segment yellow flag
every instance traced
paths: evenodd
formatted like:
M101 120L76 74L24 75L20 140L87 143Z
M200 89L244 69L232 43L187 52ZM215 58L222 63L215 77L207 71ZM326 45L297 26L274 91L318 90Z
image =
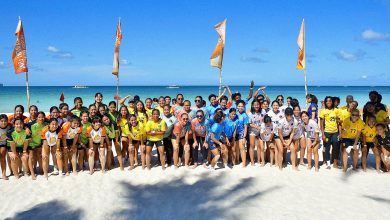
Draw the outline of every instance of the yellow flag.
M116 39L114 53L113 67L112 72L113 75L118 75L119 73L119 47L121 43L122 37L121 26L121 22L119 17L118 24L116 34Z
M306 65L305 50L305 34L304 25L304 21L303 19L301 26L297 41L297 42L299 48L298 59L296 67L298 70L302 70L306 69Z
M219 38L216 46L214 50L210 59L210 65L213 67L222 68L223 56L224 47L225 43L226 23L226 19L214 26L214 29L218 32L219 36Z

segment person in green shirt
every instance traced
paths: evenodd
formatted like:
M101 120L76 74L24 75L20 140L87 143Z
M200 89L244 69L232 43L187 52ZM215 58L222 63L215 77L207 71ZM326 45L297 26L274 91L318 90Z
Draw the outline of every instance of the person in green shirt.
M81 97L77 97L75 98L74 99L74 107L71 111L72 114L77 116L80 117L81 113L85 111L89 111L87 110L89 109L83 106L83 101Z
M8 122L8 118L6 114L1 114L0 117L0 163L2 172L2 176L3 180L8 180L8 178L6 175L6 165L7 145L7 134L11 127L9 126ZM11 167L10 164L9 167Z
M81 132L79 136L79 145L77 149L78 149L78 165L80 170L84 170L84 161L87 161L87 154L86 154L88 149L87 149L89 145L89 139L87 135L87 131L90 126L91 128L91 123L89 122L89 118L88 113L89 112L85 111L83 112L82 112L80 117L81 119L81 125L82 127Z
M120 146L119 137L120 136L119 129L116 123L116 122L111 120L109 115L107 113L103 115L102 120L104 126L105 126L108 139L107 148L107 169L110 171L113 160L112 146L112 142L114 142L114 145L117 152L120 150Z
M29 156L28 163L32 178L34 181L36 178L36 174L35 176L37 166L36 166L38 161L39 167L39 173L43 173L42 166L42 138L41 140L42 135L41 133L43 129L46 125L45 121L45 117L46 117L44 112L38 112L36 121L28 123L27 126L30 129L31 133L31 141L29 142L29 146L31 149L29 152Z
M22 166L25 173L26 174L28 170L28 144L30 140L30 136L26 132L24 129L24 121L20 118L16 118L14 121L14 128L8 131L7 135L7 139L9 156L11 160L11 168L16 179L19 179L21 168L19 165L22 163Z

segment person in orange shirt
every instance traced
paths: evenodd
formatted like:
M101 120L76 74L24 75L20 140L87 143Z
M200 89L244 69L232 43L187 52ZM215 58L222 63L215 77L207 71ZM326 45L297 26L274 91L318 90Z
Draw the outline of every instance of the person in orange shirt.
M108 140L106 134L106 128L102 125L100 117L94 117L92 120L92 126L88 128L87 133L89 140L89 155L88 162L91 176L94 173L95 155L98 151L99 155L99 158L101 166L101 169L102 173L105 173L106 157L106 147L109 141Z
M44 176L47 180L48 176L49 164L49 158L51 149L52 149L58 153L57 157L62 157L58 155L61 153L60 146L60 141L62 137L62 133L58 128L58 123L57 119L53 118L48 121L49 122L48 126L44 128L41 132L42 136L41 138L43 142L42 151L42 164L43 168ZM60 172L62 175L62 161L59 165ZM54 156L53 158L53 162L55 160Z
M68 164L71 163L73 170L73 174L77 175L77 153L78 151L77 146L79 138L80 132L81 134L82 129L79 117L75 116L74 115L71 119L62 126L62 147L64 148L61 148L63 158L57 158L57 164L59 160L60 161L63 161L64 170L66 175L69 175L68 168Z
M8 117L8 123L13 126L14 126L14 123L15 119L19 119L18 118L22 119L23 123L26 118L26 116L24 116L24 107L21 105L16 105L14 109L14 114L13 114L9 116Z
M31 105L29 108L29 117L27 117L24 119L24 123L26 124L31 122L35 122L37 118L38 114L38 107L35 105Z

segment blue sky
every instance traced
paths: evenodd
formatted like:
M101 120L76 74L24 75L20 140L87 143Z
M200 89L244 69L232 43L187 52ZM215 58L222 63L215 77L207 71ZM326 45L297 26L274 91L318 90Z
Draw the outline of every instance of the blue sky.
M235 1L231 0L217 1L196 0L170 1L20 1L0 1L0 83L7 85L24 85L24 74L15 75L12 66L11 55L15 41L14 33L18 16L22 17L27 45L30 85L115 85L115 79L111 72L117 20L121 16L123 37L121 48L121 64L120 73L121 85L218 85L219 69L209 67L209 58L216 44L218 36L212 26L227 17L227 30L223 72L224 76L224 84L247 85L252 78L258 85L303 85L303 73L295 69L298 50L296 42L302 18L306 24L306 50L308 58L307 69L309 85L389 85L390 75L390 0L353 0L294 1L290 0L278 1L249 0L245 1Z

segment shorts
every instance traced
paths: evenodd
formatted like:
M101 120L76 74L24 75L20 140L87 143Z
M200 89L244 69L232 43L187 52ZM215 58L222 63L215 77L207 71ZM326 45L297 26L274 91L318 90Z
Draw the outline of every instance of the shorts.
M68 147L68 148L73 145L73 139L66 139L66 143Z
M233 137L229 138L228 139L231 144L233 141ZM223 139L223 143L226 143L226 139Z
M283 138L284 140L289 139L290 139L291 134L287 136L284 136ZM274 139L280 139L280 137L279 136L275 134L274 137Z
M148 140L146 142L146 146L150 147L154 147L152 146L156 145L156 147L163 146L163 140L156 141L152 141Z
M355 139L353 139L343 138L341 141L342 144L343 142L345 147L353 146L355 141Z
M22 153L23 152L23 148L21 147L16 147L16 152L18 153ZM12 152L11 147L7 146L7 150L8 152ZM27 148L27 151L33 150L32 149L29 145Z
M302 134L298 136L295 135L293 138L294 140L298 140L304 137L304 135Z
M372 142L367 142L366 144L368 149L372 148L372 150L375 146L376 145Z
M209 140L208 145L209 150L213 150L217 149L217 148L214 142L210 141Z
M140 140L132 140L132 143L133 145L137 144L141 144Z
M89 147L89 143L86 143L85 146L87 147L84 147L80 144L77 145L77 150L83 150Z
M260 131L256 129L252 129L249 131L249 135L252 136L254 136L259 137L260 135Z
M237 132L236 135L236 140L239 140L244 139L244 131L239 131L241 132Z
M5 145L0 145L0 148L7 148L7 146Z

